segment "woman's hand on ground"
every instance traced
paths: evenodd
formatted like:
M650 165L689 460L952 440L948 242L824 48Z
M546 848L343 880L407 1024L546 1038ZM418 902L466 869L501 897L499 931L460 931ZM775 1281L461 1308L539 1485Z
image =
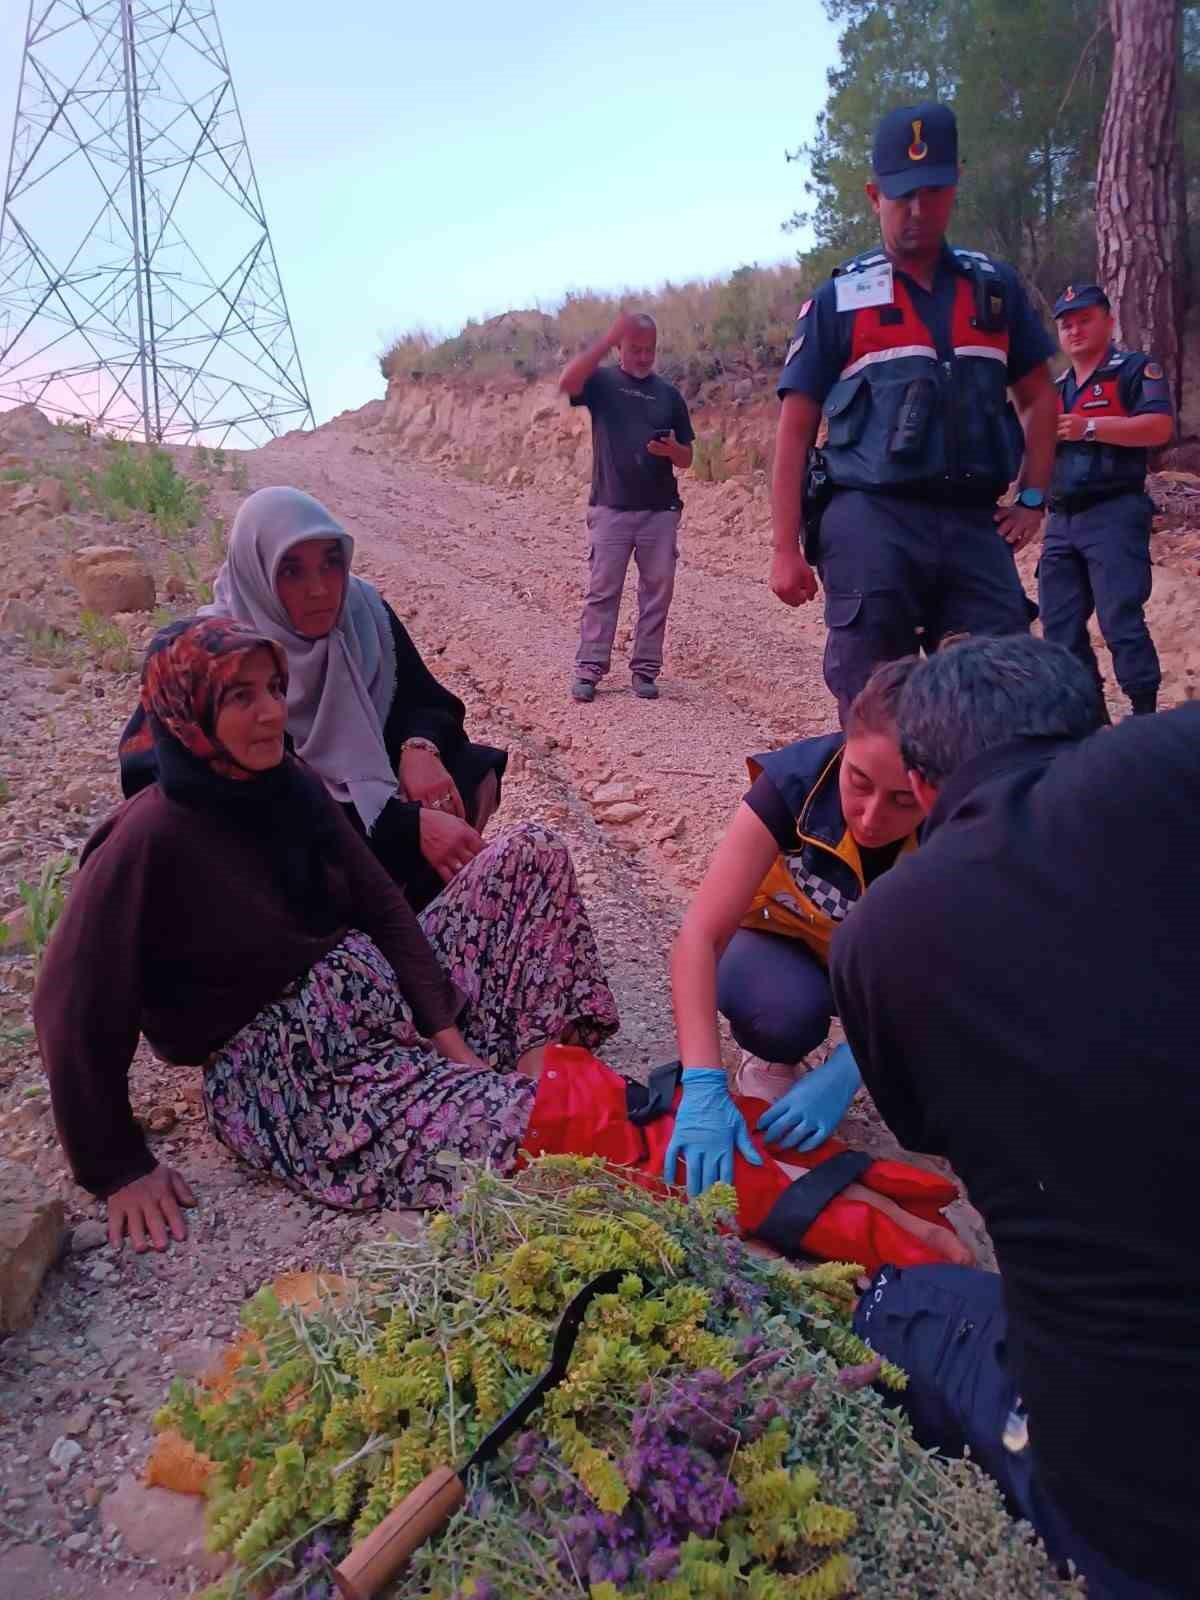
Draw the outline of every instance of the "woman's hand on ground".
M187 1226L180 1208L194 1206L197 1198L182 1175L170 1168L160 1165L144 1176L124 1186L107 1198L109 1244L114 1250L119 1248L126 1232L135 1251L142 1254L149 1246L159 1251L166 1249L170 1237L181 1243L187 1238Z
M439 757L419 746L402 752L398 769L398 780L407 798L423 806L441 810L452 816L465 819L465 812L461 796L451 776Z
M422 855L438 873L446 884L484 848L484 842L476 830L460 818L443 811L422 807L419 813L420 847Z
M455 1025L442 1030L432 1036L430 1041L442 1056L455 1063L483 1070L490 1070L487 1064L473 1052Z

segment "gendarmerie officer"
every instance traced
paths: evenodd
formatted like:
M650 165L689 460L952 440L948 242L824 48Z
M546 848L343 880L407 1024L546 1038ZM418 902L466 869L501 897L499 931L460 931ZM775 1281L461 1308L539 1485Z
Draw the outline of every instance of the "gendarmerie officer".
M1112 659L1114 673L1135 714L1154 713L1161 676L1158 657L1142 612L1153 585L1149 548L1153 506L1144 492L1148 450L1168 443L1174 428L1168 381L1161 365L1145 354L1115 348L1110 302L1099 285L1068 286L1053 307L1061 344L1072 365L1057 382L1061 414L1049 517L1038 575L1043 636L1070 648L1100 683L1102 677L1089 639L1088 622L1094 610Z
M779 386L782 403L774 467L772 591L788 605L800 605L816 594L815 562L825 590L825 679L843 714L878 662L935 647L948 633L1001 634L1026 631L1033 614L1016 571L1013 553L1038 533L1054 458L1056 401L1047 361L1053 350L1014 269L977 251L951 249L944 240L959 177L956 118L943 104L927 103L889 112L878 125L867 193L879 217L883 247L845 262L801 309ZM823 414L827 424L823 463L832 492L814 538L801 506L806 466ZM1016 503L997 507L997 500L1020 473Z

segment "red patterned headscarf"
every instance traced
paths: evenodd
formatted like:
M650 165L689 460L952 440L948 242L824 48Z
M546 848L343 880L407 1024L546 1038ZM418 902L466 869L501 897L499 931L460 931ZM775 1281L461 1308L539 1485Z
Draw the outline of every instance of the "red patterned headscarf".
M245 654L260 649L269 651L286 686L288 674L287 656L282 646L244 624L228 618L207 617L176 622L161 630L149 645L141 672L141 704L149 723L174 740L216 776L243 782L257 776L236 762L216 739L215 726L224 698L237 678Z

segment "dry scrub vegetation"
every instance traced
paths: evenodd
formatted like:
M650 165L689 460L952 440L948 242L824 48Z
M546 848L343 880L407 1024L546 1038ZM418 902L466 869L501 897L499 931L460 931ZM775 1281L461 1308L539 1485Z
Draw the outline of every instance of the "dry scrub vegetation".
M485 321L468 321L459 333L445 339L419 327L396 337L379 357L381 372L391 382L419 381L425 377L467 373L480 378L511 376L532 378L550 371L605 330L621 307L648 310L659 326L659 371L672 382L697 384L729 374L751 373L762 368L779 369L803 292L798 266L782 265L772 267L741 266L727 278L661 285L657 290L606 294L589 291L570 291L556 308L509 312Z

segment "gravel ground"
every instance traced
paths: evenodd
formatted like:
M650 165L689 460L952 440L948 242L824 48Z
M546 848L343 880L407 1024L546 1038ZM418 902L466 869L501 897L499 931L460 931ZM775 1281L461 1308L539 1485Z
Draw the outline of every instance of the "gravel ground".
M436 673L467 701L471 734L514 751L498 823L537 816L568 839L622 1010L622 1029L606 1054L611 1066L637 1075L674 1054L667 979L667 952L683 906L745 786L744 755L831 725L831 707L820 680L821 616L778 606L764 586L767 538L765 485L696 485L690 492L661 700L636 701L623 665L586 708L568 699L583 567L582 499L497 490L398 460L380 435L343 423L243 457L250 487L292 482L324 499L359 541L357 566L397 606ZM103 1241L100 1207L70 1182L57 1151L35 1051L24 1035L33 962L11 948L0 953L0 1154L29 1164L66 1203L72 1244L44 1284L33 1328L0 1342L0 1595L33 1600L140 1600L191 1593L200 1583L199 1504L134 1486L148 1452L153 1414L174 1374L202 1372L235 1329L241 1300L282 1271L337 1266L364 1236L415 1223L403 1215L366 1220L321 1210L240 1168L204 1131L197 1072L164 1066L142 1049L130 1077L134 1106L152 1133L156 1154L183 1169L200 1196L186 1245L158 1258L114 1255ZM116 529L77 507L66 515L3 520L7 592L67 632L67 646L0 631L3 710L0 720L0 910L17 905L16 886L58 853L73 852L118 798L113 750L137 687L106 641L80 640L77 597L58 569L70 549L91 542L130 542L179 591L182 554L142 519ZM99 446L69 437L6 438L0 430L0 465L54 463L66 474L97 458ZM597 784L618 782L631 791L632 821L601 823L590 800ZM1197 581L1181 570L1170 574L1171 618L1190 642ZM895 1149L865 1097L854 1111L855 1140L886 1153ZM211 474L210 512L230 518L241 496ZM192 569L211 572L213 547L201 533L189 548ZM153 622L144 616L123 620L136 654ZM959 1226L986 1252L977 1218L960 1204ZM617 657L627 654L628 626L621 625Z

